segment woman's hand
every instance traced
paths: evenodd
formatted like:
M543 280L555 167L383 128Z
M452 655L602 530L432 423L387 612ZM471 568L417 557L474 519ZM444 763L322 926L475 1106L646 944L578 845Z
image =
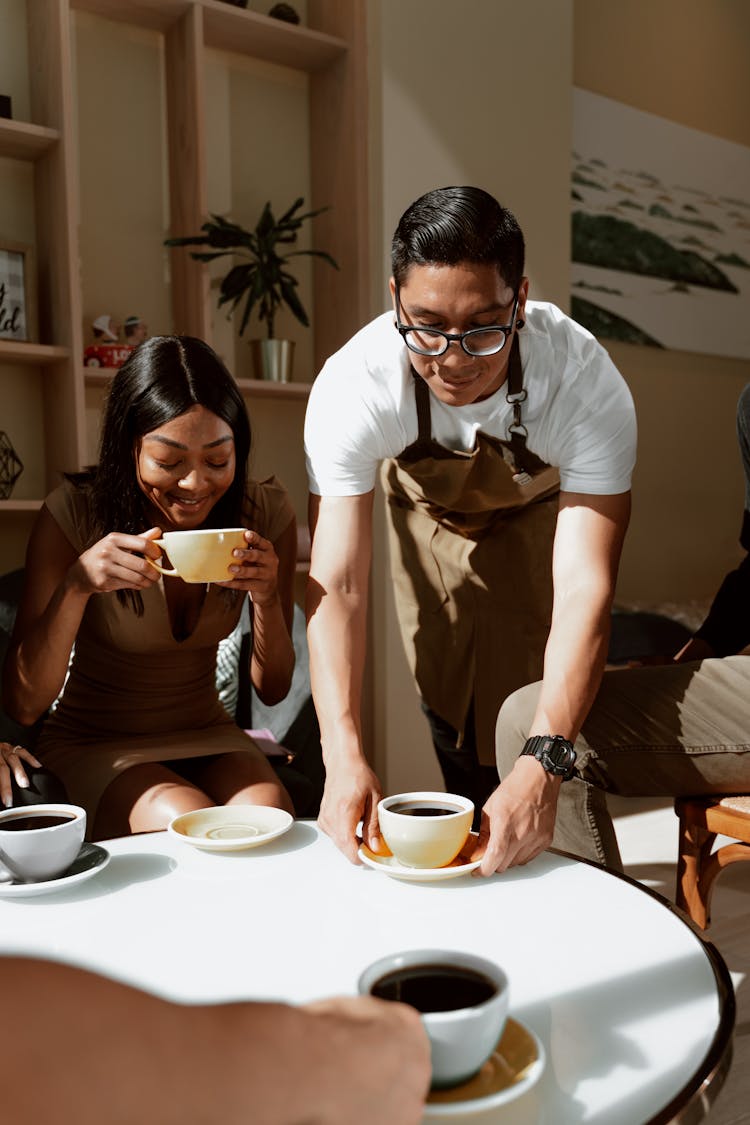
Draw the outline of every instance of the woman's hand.
M233 580L220 584L230 588L243 590L249 593L255 606L265 606L277 600L279 595L278 582L279 560L272 542L264 538L257 531L247 530L245 533L246 547L242 549L235 548L233 554L235 561L229 569L236 576Z
M161 574L147 562L146 555L155 560L159 559L162 551L152 542L161 536L161 530L157 526L139 535L112 532L81 554L69 570L69 580L80 592L88 594L103 593L125 589L146 590L158 581Z
M15 745L5 742L0 742L0 798L7 809L13 805L11 778L11 774L20 788L28 788L29 784L28 778L21 761L25 761L34 767L41 768L42 763L38 761L32 753L20 745Z

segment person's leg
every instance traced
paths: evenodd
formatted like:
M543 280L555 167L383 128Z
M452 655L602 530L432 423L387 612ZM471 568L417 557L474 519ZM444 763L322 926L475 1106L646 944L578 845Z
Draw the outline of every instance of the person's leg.
M475 741L473 709L470 710L460 747L457 747L458 732L423 703L422 708L429 722L433 744L443 777L446 791L458 794L472 800L475 807L473 829L478 830L480 824L482 807L499 782L495 766L484 766L479 763Z
M266 757L251 744L248 749L186 760L180 763L180 772L202 791L211 795L212 800L207 803L220 805L239 804L264 805L281 808L294 815L295 811L292 799Z
M206 793L173 770L159 763L145 763L125 769L106 788L100 800L94 820L92 838L96 840L112 838L132 833L163 830L176 815L210 806L215 803Z
M750 657L735 656L693 663L608 671L577 742L577 777L561 786L553 846L616 868L621 864L605 796L606 791L625 796L678 796L750 792ZM506 776L523 746L537 702L539 685L532 685L514 694L503 706L498 717L496 748L500 777Z

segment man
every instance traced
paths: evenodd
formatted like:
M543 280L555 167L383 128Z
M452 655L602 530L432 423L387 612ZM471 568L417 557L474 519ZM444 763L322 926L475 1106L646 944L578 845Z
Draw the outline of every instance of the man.
M561 792L554 840L555 845L615 869L621 869L621 858L604 795L675 797L750 793L750 556L746 555L738 568L726 576L701 627L668 664L605 672L600 689L576 743L576 776ZM500 778L512 775L514 760L524 740L526 725L537 710L541 685L534 684L513 694L503 705L497 723L497 759ZM740 395L737 413L737 431L745 478L745 504L740 543L750 553L750 384Z
M529 859L550 843L561 776L570 772L573 741L597 691L605 660L614 583L630 507L630 479L635 453L635 417L628 387L594 338L550 304L529 301L522 233L513 215L478 187L451 187L428 192L406 210L392 244L391 311L369 324L326 363L311 392L305 429L313 539L307 606L312 681L327 774L319 822L350 859L357 861L356 825L362 817L365 842L378 850L376 805L381 789L361 750L360 712L375 478L380 462L389 505L394 582L402 632L448 790L463 793L485 808L480 839L485 874ZM546 742L531 742L495 795L494 730L498 707L513 690L543 675L545 685L525 736L558 736L549 754Z
M36 1125L39 1121L81 1125L131 1125L136 1122L176 1125L215 1122L224 1125L290 1125L294 1122L319 1122L324 1125L416 1125L421 1119L430 1078L430 1046L418 1013L408 1006L368 997L334 998L297 1007L268 1002L178 1005L79 968L22 957L0 957L3 1019L0 1029L0 1064L4 1120L15 1125Z

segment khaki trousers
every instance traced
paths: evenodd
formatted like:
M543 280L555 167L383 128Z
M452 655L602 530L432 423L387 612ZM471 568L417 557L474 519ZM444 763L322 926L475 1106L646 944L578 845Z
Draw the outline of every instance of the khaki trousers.
M690 663L607 671L577 743L577 777L561 785L553 846L621 871L622 863L605 797L606 793L638 797L750 793L750 656L733 656ZM526 739L541 689L537 682L512 694L501 707L496 728L496 755L500 778L507 776Z

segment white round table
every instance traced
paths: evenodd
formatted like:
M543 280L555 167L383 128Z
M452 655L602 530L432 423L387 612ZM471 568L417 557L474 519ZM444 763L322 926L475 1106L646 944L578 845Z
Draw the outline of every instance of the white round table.
M332 994L354 994L361 969L374 959L398 948L433 947L465 949L497 960L509 974L512 1015L533 1030L544 1043L548 1062L541 1080L530 1094L523 1119L551 1125L579 1122L621 1125L701 1120L722 1083L730 1062L734 1007L732 984L722 959L663 900L633 882L571 858L547 853L523 868L486 879L469 876L429 883L399 881L371 868L350 865L313 822L299 821L281 838L246 852L208 854L160 832L105 842L112 859L94 878L49 895L0 899L0 952L42 956L82 966L173 1000L188 1003L256 998L302 1002ZM512 1102L486 1119L499 1122L521 1121L520 1105Z

